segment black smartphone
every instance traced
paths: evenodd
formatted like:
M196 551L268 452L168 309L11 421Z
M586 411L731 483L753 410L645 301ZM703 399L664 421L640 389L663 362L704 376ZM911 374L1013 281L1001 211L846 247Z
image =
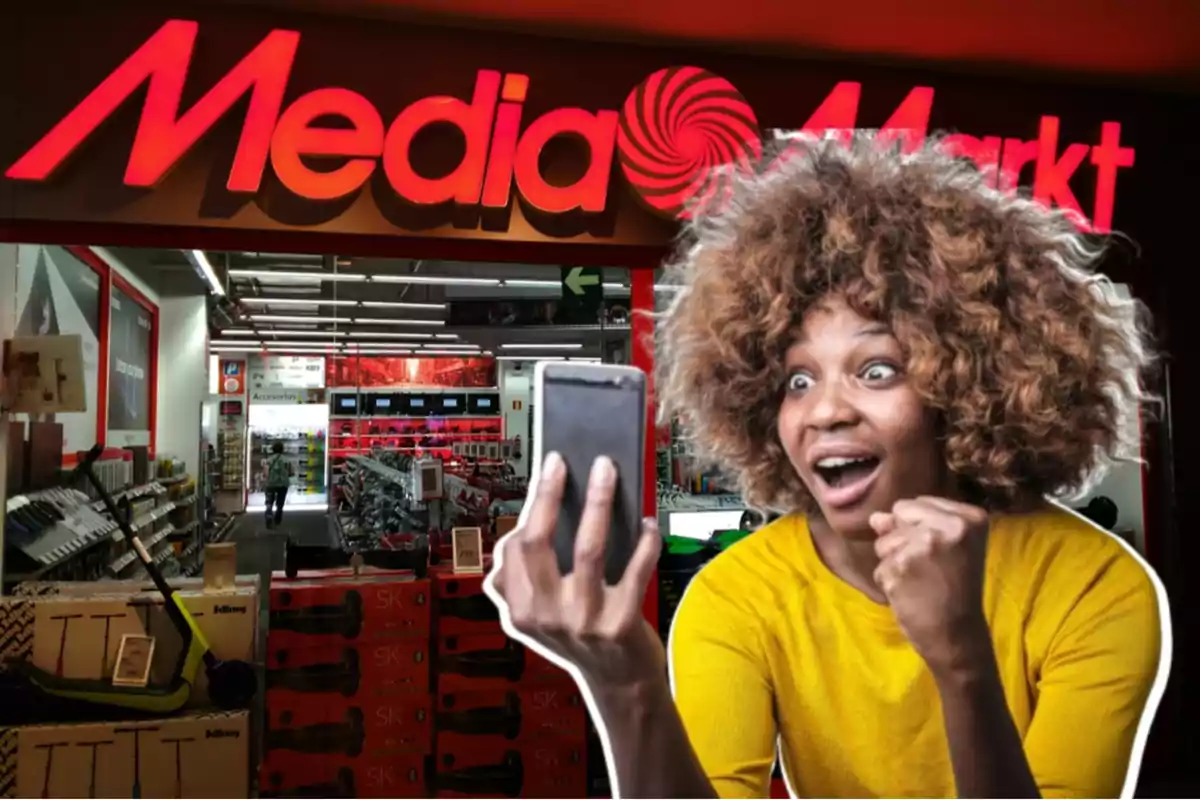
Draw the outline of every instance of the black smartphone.
M561 574L572 572L575 540L585 502L589 475L594 461L604 454L616 465L618 479L605 556L605 580L610 585L618 583L626 570L640 536L642 512L647 402L645 373L631 366L565 361L539 361L534 372L533 476L530 487L535 487L546 454L557 451L566 463L567 479L555 537L555 549Z

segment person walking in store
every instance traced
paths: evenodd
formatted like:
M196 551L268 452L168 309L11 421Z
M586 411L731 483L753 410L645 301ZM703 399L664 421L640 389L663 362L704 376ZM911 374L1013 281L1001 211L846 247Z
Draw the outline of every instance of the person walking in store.
M1150 723L1165 684L1170 654L1168 607L1162 585L1133 549L1047 498L1088 487L1113 460L1135 456L1140 371L1152 361L1140 309L1092 271L1101 253L1063 213L994 188L995 179L933 142L904 154L869 134L841 140L811 140L768 173L736 176L728 204L696 217L666 279L680 287L660 320L657 394L664 417L680 420L699 455L737 479L750 505L785 513L718 556L690 584L673 623L669 658L641 609L662 541L651 521L620 584L603 585L603 557L616 475L603 458L593 467L570 575L557 571L553 542L565 477L562 459L548 455L520 526L500 543L487 587L510 634L572 669L598 720L617 797L765 797L778 752L793 795L816 797L1131 797Z
M274 442L271 447L271 453L266 462L265 502L266 510L266 525L268 530L278 527L282 522L283 508L294 471L293 464L284 456L284 448L282 442Z

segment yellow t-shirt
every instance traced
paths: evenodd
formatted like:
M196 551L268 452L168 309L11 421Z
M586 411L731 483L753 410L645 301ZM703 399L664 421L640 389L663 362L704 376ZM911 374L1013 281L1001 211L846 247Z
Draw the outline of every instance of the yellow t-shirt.
M778 519L718 556L693 579L676 615L671 634L671 664L676 703L701 764L721 797L766 797L777 746L793 791L808 797L953 797L955 788L937 689L922 660L906 641L889 607L876 603L835 576L820 560L803 517ZM1149 574L1121 543L1076 515L1050 504L1038 513L994 517L989 538L984 605L1009 706L1037 784L1045 797L1117 797L1123 786L1137 728L1159 668L1161 633L1157 593Z

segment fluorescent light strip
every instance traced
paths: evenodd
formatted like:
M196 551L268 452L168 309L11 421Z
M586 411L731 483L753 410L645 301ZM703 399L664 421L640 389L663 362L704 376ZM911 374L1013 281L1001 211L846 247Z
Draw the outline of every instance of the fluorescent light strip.
M351 321L356 325L419 326L445 326L445 320L424 320L402 319L378 318L355 318Z
M542 350L576 350L583 349L583 344L579 343L548 344L520 343L507 343L501 345L501 349Z
M312 324L319 323L331 323L344 322L348 323L352 320L348 317L326 316L277 315L269 314L252 314L249 319L259 322L298 323Z
M355 338L390 338L412 340L423 340L435 338L433 334L418 332L384 332L362 331L355 330L348 332L348 335ZM444 338L440 334L437 338Z
M372 282L381 283L440 285L454 285L497 286L501 285L501 280L497 278L482 278L424 275L373 274L369 278Z
M337 300L316 298L312 299L299 298L265 297L243 297L238 299L238 302L244 305L280 305L303 306L322 306L355 307L359 305L357 300Z
M361 306L365 308L395 308L413 310L443 310L447 307L445 303L433 303L390 301L361 301Z
M569 357L559 356L497 356L495 360L504 361L569 361L592 362L599 362L603 359L599 357L585 357L573 356Z
M309 337L318 338L327 337L331 338L342 337L347 335L346 331L338 330L279 330L267 328L259 331L259 335L265 337L273 336L286 338L289 337Z
M439 355L462 356L477 356L482 354L479 350L462 350L440 349L422 349L416 354L421 355Z
M259 269L232 269L227 272L232 277L261 278L274 278L294 280L362 282L368 280L368 276L360 273L352 273L340 272L334 273L321 270L305 271L294 271Z
M523 288L549 288L562 286L561 280L531 279L503 279L500 285L504 287Z
M225 292L224 288L218 280L214 270L203 250L195 249L190 252L198 267L209 285L212 292L219 296L224 296Z

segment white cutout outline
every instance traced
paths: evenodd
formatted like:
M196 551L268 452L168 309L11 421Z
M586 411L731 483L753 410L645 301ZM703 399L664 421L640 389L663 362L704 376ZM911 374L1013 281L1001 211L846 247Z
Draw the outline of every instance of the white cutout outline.
M526 497L515 529L497 542L494 548L492 568L483 581L483 591L498 608L502 630L512 639L569 674L576 684L583 698L597 732L604 755L613 799L620 800L621 794L609 733L590 688L577 667L519 631L512 625L510 608L494 587L494 578L502 569L506 546L513 533L523 529L537 496L539 480L545 456L542 449L544 437L542 433L544 401L544 374L547 366L554 362L538 361L534 370L533 445L530 460L532 470ZM589 363L589 369L605 369L613 372L628 373L636 368L625 365L598 364Z
M1169 600L1165 587L1156 572L1140 554L1124 540L1057 501L1049 500L1052 504L1113 539L1131 555L1146 574L1154 588L1160 625L1160 651L1157 671L1141 713L1132 745L1120 798L1126 800L1134 797L1150 732L1168 682L1174 647ZM506 543L512 535L512 531L495 545L493 567L483 582L483 590L498 608L502 630L508 636L569 674L575 682L585 702L601 743L613 798L618 800L622 797L608 730L589 687L577 667L514 628L508 603L494 589L493 580L502 568ZM534 438L529 488L514 532L523 529L536 496L544 455L542 451L542 376L547 362L539 362L535 368L533 422ZM673 654L674 621L691 588L690 583L682 595L671 623L666 650L669 683L672 699L675 694ZM789 797L797 798L783 759L781 735L776 737L776 754Z

